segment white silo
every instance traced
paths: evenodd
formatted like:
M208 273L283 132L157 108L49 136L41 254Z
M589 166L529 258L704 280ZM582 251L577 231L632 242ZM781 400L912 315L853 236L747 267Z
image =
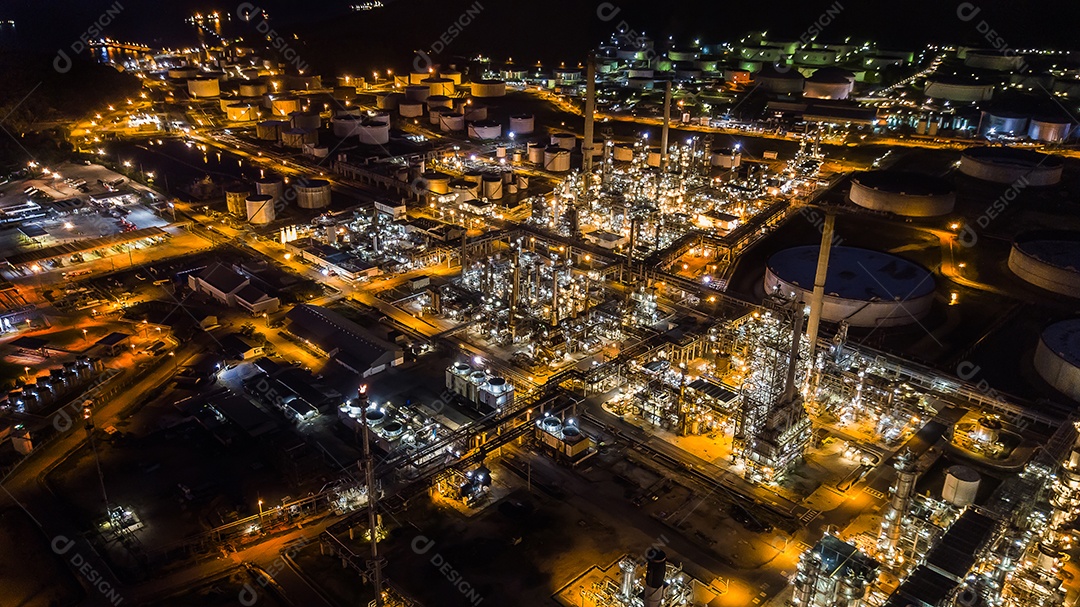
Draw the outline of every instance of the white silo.
M506 85L505 81L496 79L485 79L472 82L471 93L473 97L482 98L504 97L506 93Z
M385 121L372 119L363 121L357 131L358 138L360 143L371 145L386 145L389 141L389 123Z
M543 163L544 169L553 172L564 172L570 170L570 151L562 147L556 146L550 146L543 151Z
M518 135L525 135L533 133L535 129L535 119L533 115L529 114L519 114L510 116L509 131Z
M246 200L246 211L247 221L253 224L262 225L272 222L275 218L275 203L272 197L268 195L255 194L250 196Z
M440 130L443 132L451 132L462 131L464 128L464 115L457 112L451 112L449 113L440 113Z
M288 123L278 120L267 120L259 122L256 126L256 130L257 138L261 140L276 141L280 139L283 128L288 128Z
M407 101L399 104L398 108L400 116L404 118L417 118L423 116L424 107L424 103L416 101Z
M481 104L471 103L463 106L461 110L466 121L483 121L488 119L488 110L487 106Z
M426 103L429 111L435 108L453 108L453 102L450 97L443 95L435 95L427 98Z
M281 178L276 176L269 176L255 181L256 191L257 194L270 196L275 203L283 199L284 189L284 184Z
M954 465L947 469L944 486L942 492L942 499L947 502L960 507L974 504L981 480L980 475L976 471L969 467L961 465Z
M225 196L228 212L234 216L243 217L245 214L245 202L250 193L248 186L241 184L235 184L225 188Z
M498 200L503 197L504 183L501 175L495 174L487 174L482 177L481 186L482 196L492 200Z
M331 199L331 187L328 181L320 179L299 179L293 186L295 192L298 207L306 209L317 209L324 208L330 205Z
M576 146L576 136L571 133L555 133L550 136L550 143L551 145L560 147L567 150L573 150Z
M332 131L335 136L341 138L356 136L363 119L359 116L347 114L345 115L335 116L331 121Z
M482 140L492 140L501 137L501 125L497 122L484 120L471 123L468 129L469 137ZM503 148L503 157L505 157L505 148Z
M220 81L216 78L192 78L187 81L187 88L189 95L193 98L197 99L217 97L220 95Z

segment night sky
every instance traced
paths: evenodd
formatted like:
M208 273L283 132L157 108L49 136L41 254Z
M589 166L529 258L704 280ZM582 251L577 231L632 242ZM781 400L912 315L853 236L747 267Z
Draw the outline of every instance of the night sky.
M256 4L268 11L276 28L302 37L297 46L306 61L325 73L359 73L389 67L407 69L413 49L427 50L465 10L480 1L481 14L447 45L446 55L470 55L482 51L498 62L513 56L518 62L577 62L621 22L652 37L676 36L676 40L733 41L750 30L768 30L772 37L797 39L816 22L824 24L821 40L873 39L885 48L916 49L929 41L988 46L978 26L992 27L1010 49L1028 46L1078 48L1070 17L1075 12L1076 0L1048 0L1020 4L1010 0L978 0L979 14L968 23L957 18L958 1L910 0L889 3L851 0L776 0L772 2L721 2L714 0L675 0L670 2L570 0L547 0L532 2L497 0L385 0L386 8L363 12L350 12L347 5L361 0L265 0ZM1 48L21 47L47 52L67 47L117 0L5 0L0 7L0 18L17 20L18 38L13 42L10 30L0 35ZM183 20L196 11L236 12L239 2L118 0L124 10L104 31L120 39L174 47L195 43L194 29ZM602 21L597 10L603 3L620 9L613 19ZM234 33L252 33L252 25L233 20ZM821 20L831 6L839 15Z

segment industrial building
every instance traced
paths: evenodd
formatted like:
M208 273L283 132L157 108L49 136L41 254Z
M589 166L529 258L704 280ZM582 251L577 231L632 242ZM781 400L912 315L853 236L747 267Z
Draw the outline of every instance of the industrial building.
M400 347L358 325L354 322L327 308L313 305L302 304L296 306L286 314L288 331L333 360L363 377L368 377L403 362L403 352Z
M207 294L224 305L239 307L254 315L260 315L277 311L281 305L277 297L271 297L254 285L250 279L230 267L217 262L197 273L188 274L188 286L194 291Z

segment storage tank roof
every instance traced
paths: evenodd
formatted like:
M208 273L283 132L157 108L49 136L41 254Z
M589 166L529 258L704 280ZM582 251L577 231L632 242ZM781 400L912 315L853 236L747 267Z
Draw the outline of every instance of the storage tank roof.
M953 191L953 187L948 181L935 176L913 172L883 170L881 171L868 171L856 174L853 180L862 185L877 190L914 195L944 195Z
M1071 319L1052 324L1043 331L1041 338L1047 347L1063 359L1075 367L1080 367L1080 319Z
M1024 254L1050 265L1060 268L1069 269L1075 272L1080 272L1080 237L1072 233L1058 233L1050 232L1018 238L1014 246Z
M825 288L826 294L852 300L871 301L904 301L928 295L934 291L935 283L930 273L919 265L897 256L868 249L841 246L832 248L830 256ZM819 251L819 245L809 245L790 248L774 254L767 262L769 269L782 280L808 290L813 288Z

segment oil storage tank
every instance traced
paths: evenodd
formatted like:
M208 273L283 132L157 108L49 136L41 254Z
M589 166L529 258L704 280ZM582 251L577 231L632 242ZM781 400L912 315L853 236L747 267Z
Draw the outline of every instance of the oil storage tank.
M269 141L276 141L280 139L282 130L290 127L287 122L279 120L267 120L259 122L256 126L256 134L258 139Z
M553 145L545 149L543 155L543 166L545 170L553 172L565 172L570 170L570 151L562 147Z
M944 215L952 212L955 204L955 190L948 181L934 176L910 172L880 170L858 173L852 179L849 199L858 206L872 210L892 213L908 217L930 217Z
M420 84L429 86L429 95L440 95L449 96L454 94L455 90L454 82L450 78L436 77L424 79Z
M284 193L284 183L280 177L273 175L269 175L263 178L259 179L255 182L256 194L271 196L274 202L282 201Z
M853 84L855 79L854 75L838 68L824 68L816 70L805 82L803 93L805 97L820 99L831 99L836 100L847 99L853 88Z
M1028 129L1028 138L1041 142L1058 142L1063 141L1070 136L1072 128L1072 124L1067 118L1057 117L1036 117L1031 119Z
M418 84L416 85L409 85L405 87L405 99L409 101L420 102L427 100L431 93L430 91L430 87L422 84Z
M501 125L495 121L481 120L470 124L468 128L469 137L482 140L492 140L501 137Z
M936 76L927 79L924 92L927 97L957 102L975 102L988 100L992 97L994 88L993 83L968 78L941 76Z
M1080 319L1071 319L1052 324L1043 331L1036 348L1034 363L1039 375L1055 389L1076 401L1080 401Z
M473 97L482 98L489 98L502 97L506 95L506 81L499 79L482 79L473 82L471 86L471 93Z
M796 94L802 92L804 87L804 77L795 68L777 69L770 64L763 67L754 77L754 81L765 90L777 94Z
M248 186L241 184L234 184L229 186L225 190L225 194L227 209L230 214L239 217L244 217L246 213L246 208L245 203L250 193Z
M253 98L254 97L261 97L267 93L267 87L265 83L259 82L244 82L239 85L239 94L243 97Z
M567 150L571 150L575 149L577 143L576 136L571 133L555 133L550 136L550 143L551 145L560 147Z
M1013 184L1021 180L1027 185L1036 186L1054 185L1060 182L1064 164L1060 158L1025 149L1006 147L979 146L966 149L961 156L959 169L961 173L979 179L996 183Z
M389 141L389 135L390 127L388 121L371 118L362 121L357 131L358 139L360 143L371 145L386 145Z
M828 322L846 321L853 327L891 327L915 323L929 313L934 297L935 283L929 271L901 257L887 253L854 247L838 246L832 248L826 279L822 319ZM778 252L769 258L766 265L765 292L770 293L777 289L785 295L794 295L805 303L809 303L817 268L819 245L792 247Z
M1012 245L1008 261L1009 268L1019 277L1030 283L1049 291L1070 297L1080 298L1080 237L1074 233L1061 231L1047 231L1026 234L1016 238Z
M318 143L318 135L317 131L309 129L293 128L282 130L281 142L287 147L302 148L306 144L314 144Z
M973 469L967 466L959 465L953 465L946 470L945 482L942 491L942 500L959 507L970 506L975 502L981 479L980 475Z
M198 99L218 97L220 94L220 81L216 78L192 78L187 81L187 88L189 95L193 98Z
M259 117L259 105L251 103L231 103L226 109L226 114L228 121L238 121L236 122L257 120Z
M464 130L465 126L465 122L464 115L458 112L454 112L444 113L440 112L440 120L439 118L440 130L443 132L455 132Z
M423 116L424 108L424 104L421 102L407 101L399 104L398 109L400 116L404 118L418 118Z
M442 108L453 109L453 102L451 98L443 95L437 95L435 96L431 96L427 98L426 103L429 111L436 108Z
M329 206L331 201L331 186L328 181L320 179L298 179L293 185L296 197L298 207L306 209L320 209Z
M300 102L298 98L291 96L281 96L271 98L271 112L274 116L283 117L289 117L292 113L300 111Z
M363 119L359 116L348 114L333 117L331 120L331 126L334 136L341 138L356 136L358 132Z
M294 112L290 114L290 121L293 128L317 130L322 127L322 120L319 112Z
M509 127L509 131L518 135L523 135L532 134L535 129L535 117L531 114L518 114L510 116Z
M250 196L246 200L246 213L247 221L253 224L260 225L264 225L275 220L275 203L272 197L268 195L255 194Z

